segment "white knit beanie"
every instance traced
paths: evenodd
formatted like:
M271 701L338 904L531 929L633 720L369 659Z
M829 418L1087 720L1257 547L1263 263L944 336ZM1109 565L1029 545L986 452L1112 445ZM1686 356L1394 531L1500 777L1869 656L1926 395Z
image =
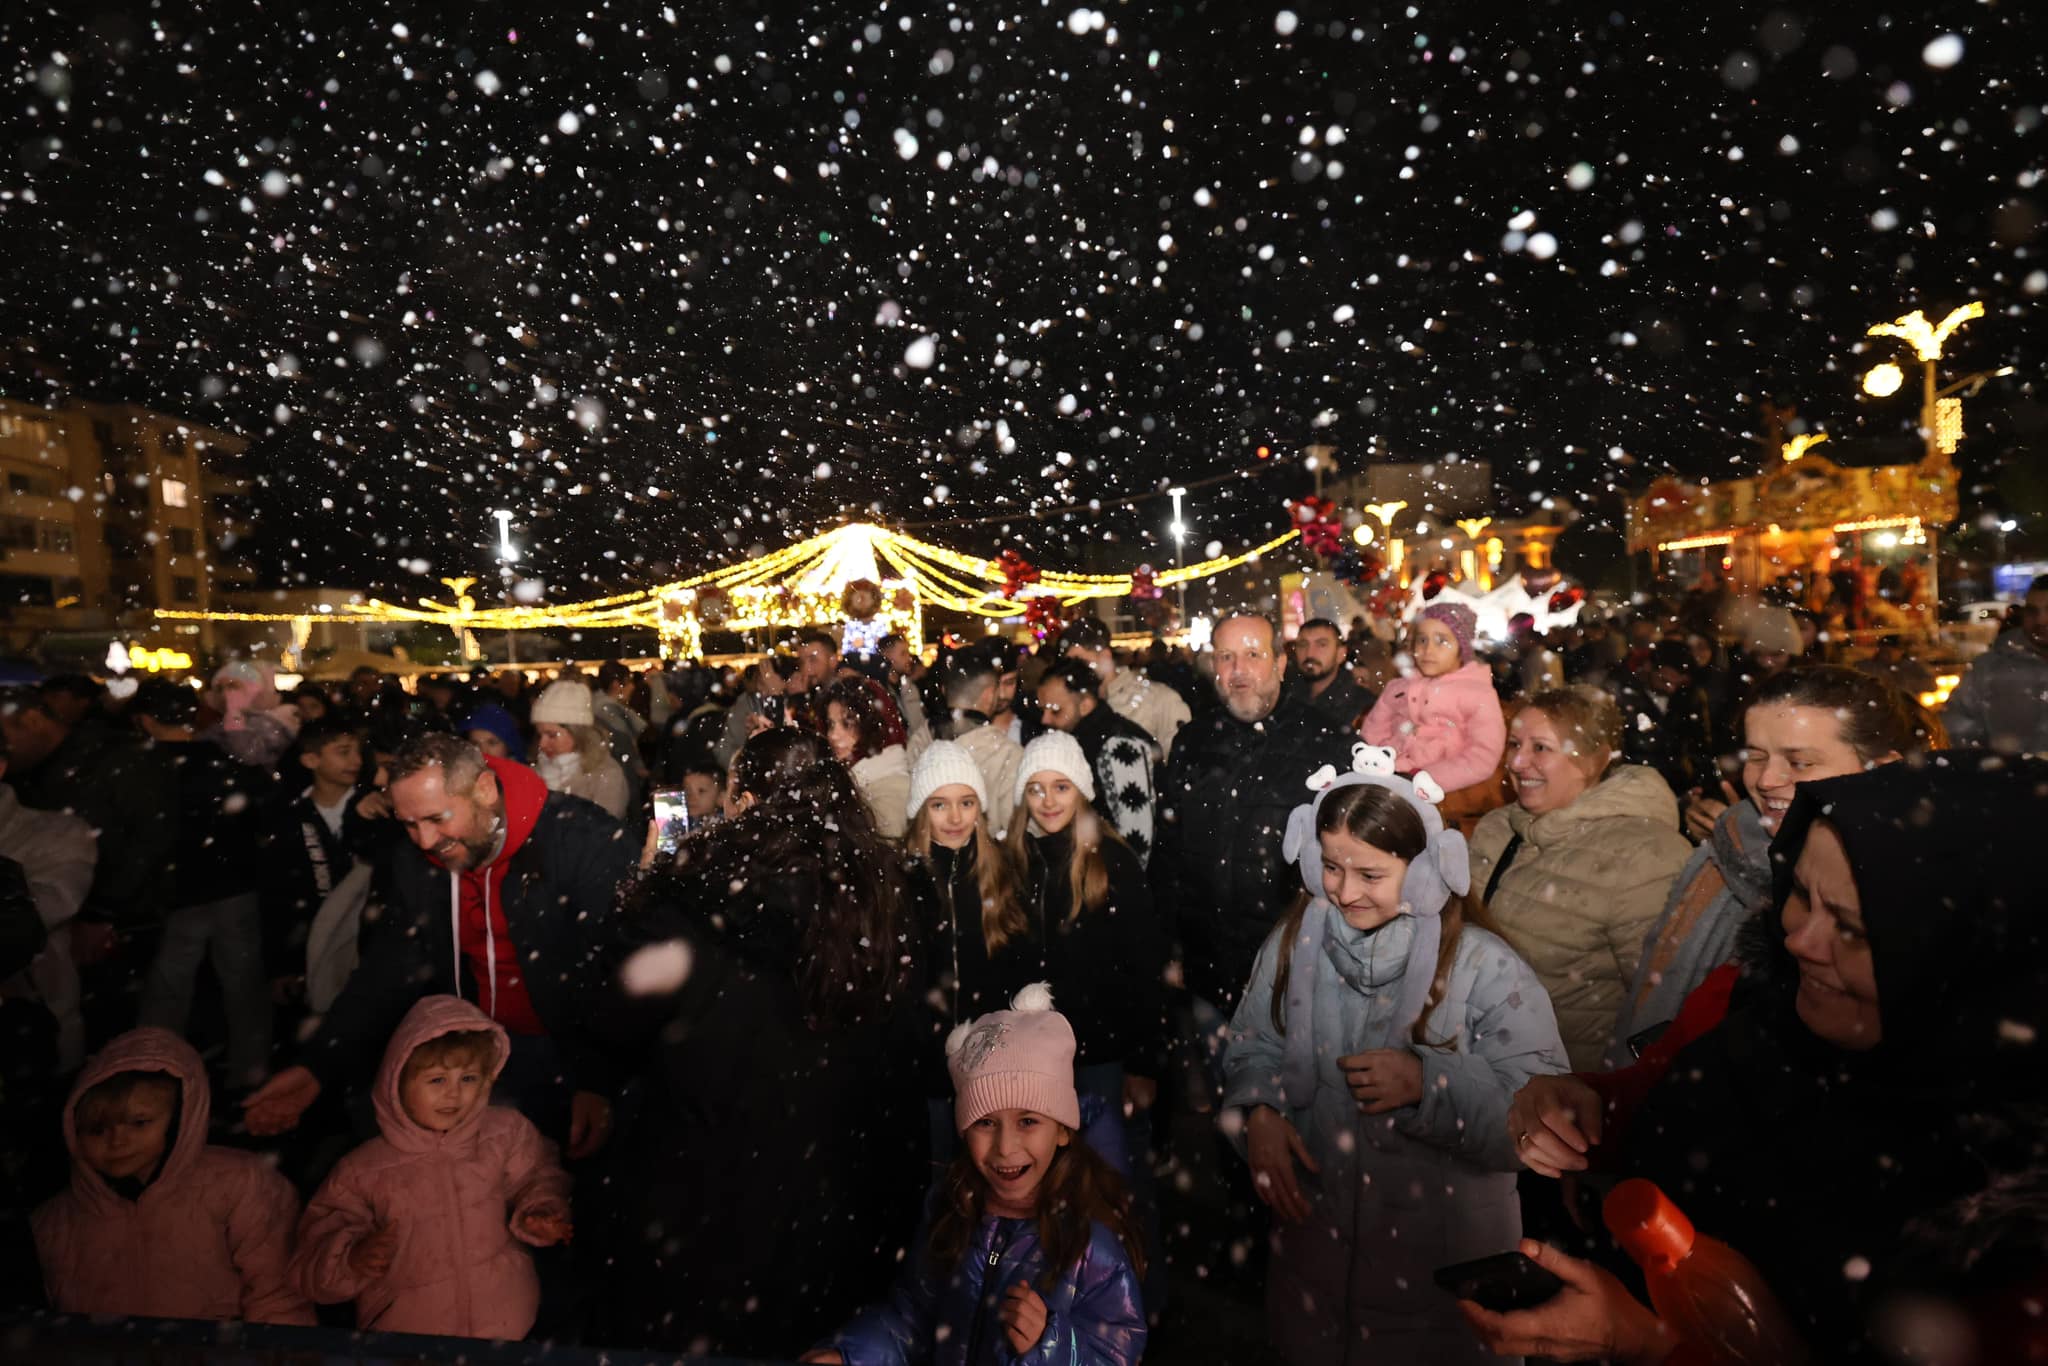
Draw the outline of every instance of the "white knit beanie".
M1013 800L1021 804L1031 777L1041 772L1055 772L1067 777L1091 803L1096 797L1094 779L1089 761L1078 742L1065 732L1048 730L1024 747L1019 765Z
M906 814L913 822L933 792L950 785L963 785L972 789L985 813L989 799L983 774L968 752L955 742L937 739L928 745L912 771Z
M589 688L576 680L564 679L551 684L541 692L531 708L530 720L535 726L546 723L564 726L590 726L594 724L593 700Z

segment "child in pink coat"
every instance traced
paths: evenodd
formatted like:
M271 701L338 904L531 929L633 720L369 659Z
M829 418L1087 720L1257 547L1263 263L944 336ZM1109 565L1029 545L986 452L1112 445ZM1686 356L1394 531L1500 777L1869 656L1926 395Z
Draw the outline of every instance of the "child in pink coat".
M542 1247L568 1241L570 1179L557 1162L556 1148L518 1111L489 1104L491 1086L509 1055L509 1038L500 1026L458 996L427 996L411 1008L388 1046L372 1095L381 1134L343 1158L306 1208L291 1269L298 1285L317 1303L354 1302L360 1328L407 1333L519 1340L531 1330L539 1308L539 1283L526 1245Z
M1423 608L1412 627L1411 650L1418 673L1392 681L1366 716L1360 730L1366 743L1394 750L1397 771L1404 775L1426 770L1447 793L1486 781L1496 772L1505 750L1506 726L1489 667L1474 660L1472 644L1477 615L1462 603L1439 600Z
M205 1066L193 1047L168 1030L144 1027L120 1036L84 1065L67 1102L63 1128L71 1156L70 1187L35 1210L33 1232L50 1304L63 1312L312 1325L313 1311L286 1274L299 1198L287 1180L256 1154L206 1145L211 1103Z

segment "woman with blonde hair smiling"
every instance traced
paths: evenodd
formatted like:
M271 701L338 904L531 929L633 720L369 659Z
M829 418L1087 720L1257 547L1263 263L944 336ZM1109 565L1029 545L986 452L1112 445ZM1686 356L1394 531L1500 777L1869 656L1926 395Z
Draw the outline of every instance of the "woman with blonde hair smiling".
M1680 830L1677 800L1662 777L1651 767L1618 764L1622 718L1613 700L1598 689L1579 685L1537 693L1509 725L1508 772L1518 800L1483 817L1472 839L1471 879L1501 931L1527 959L1549 994L1575 1070L1595 1069L1606 1051L1624 991L1636 971L1645 932L1661 911L1670 887L1692 853Z

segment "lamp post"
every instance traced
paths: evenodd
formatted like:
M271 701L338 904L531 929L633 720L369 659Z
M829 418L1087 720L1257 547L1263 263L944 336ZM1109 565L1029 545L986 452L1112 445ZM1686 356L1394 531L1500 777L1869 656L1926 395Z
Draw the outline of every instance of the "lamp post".
M1872 325L1865 335L1896 338L1910 346L1923 368L1921 423L1924 463L1931 465L1955 450L1962 436L1961 397L1950 398L1964 390L1973 396L1990 378L2012 373L2012 366L1969 375L1945 387L1937 388L1937 367L1949 338L1966 322L1984 316L1983 301L1975 301L1952 310L1939 324L1931 324L1921 309L1889 322ZM1874 397L1886 397L1899 391L1905 378L1899 365L1886 361L1872 368L1862 379L1863 390ZM1939 608L1938 551L1930 545L1927 552L1929 567L1928 597L1938 632Z
M1185 539L1187 530L1182 513L1182 502L1187 490L1179 485L1169 489L1173 504L1172 519L1170 530L1174 540L1176 555L1175 566L1177 573L1183 568ZM1185 631L1187 624L1186 599L1186 581L1180 578L1176 584L1178 599L1178 610L1181 627Z
M508 608L513 605L512 584L513 566L520 554L510 538L510 525L513 514L510 510L500 509L491 513L499 525L499 541L497 551L504 594ZM517 667L515 634L508 621L506 633L507 661L509 667Z
M1972 395L1991 378L2012 373L2013 366L1972 374L1944 387L1937 388L1937 367L1949 338L1966 322L1984 316L1984 303L1975 301L1951 311L1938 325L1929 323L1923 311L1917 310L1891 322L1872 325L1865 335L1891 337L1908 343L1923 366L1923 402L1920 421L1926 459L1953 452L1961 437L1961 399L1955 399L1951 408L1943 406L1950 397L1967 388ZM1903 386L1904 375L1899 365L1884 361L1864 375L1861 387L1873 397L1889 397Z

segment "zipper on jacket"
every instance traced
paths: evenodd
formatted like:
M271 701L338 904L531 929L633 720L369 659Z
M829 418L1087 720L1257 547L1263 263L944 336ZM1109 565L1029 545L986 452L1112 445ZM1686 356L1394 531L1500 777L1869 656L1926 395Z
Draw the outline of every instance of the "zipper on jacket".
M996 1226L1000 1241L993 1241L985 1257L980 1284L977 1289L976 1309L970 1332L964 1366L976 1366L981 1359L980 1348L995 1278L994 1274L1012 1239L1012 1233L1003 1227L1007 1221L997 1218Z

